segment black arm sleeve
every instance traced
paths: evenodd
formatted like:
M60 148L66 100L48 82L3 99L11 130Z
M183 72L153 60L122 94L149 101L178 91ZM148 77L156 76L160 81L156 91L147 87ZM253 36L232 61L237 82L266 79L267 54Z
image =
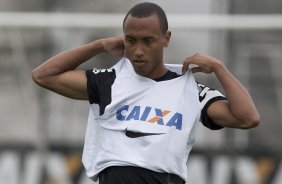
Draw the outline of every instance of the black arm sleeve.
M201 120L203 125L208 128L212 130L218 130L223 128L224 127L220 126L213 122L213 120L208 116L207 111L208 107L214 102L218 100L226 100L226 98L221 96L216 96L218 97L215 97L209 100L205 105L201 112Z
M86 71L87 83L87 88L89 99L90 104L99 104L100 110L100 115L102 115L107 105L111 103L111 87L116 77L115 70L113 69L92 69Z
M218 91L214 89L210 88L198 83L199 93L199 100L202 108L201 113L201 121L204 126L212 130L218 130L223 128L223 127L218 125L208 116L207 111L208 107L214 102L220 100L226 100L226 97L224 96Z

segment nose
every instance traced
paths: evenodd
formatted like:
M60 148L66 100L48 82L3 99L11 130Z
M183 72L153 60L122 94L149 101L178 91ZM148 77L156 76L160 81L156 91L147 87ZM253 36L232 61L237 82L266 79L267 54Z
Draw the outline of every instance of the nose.
M135 55L136 57L140 57L144 55L144 49L142 44L137 44L136 47L135 51Z

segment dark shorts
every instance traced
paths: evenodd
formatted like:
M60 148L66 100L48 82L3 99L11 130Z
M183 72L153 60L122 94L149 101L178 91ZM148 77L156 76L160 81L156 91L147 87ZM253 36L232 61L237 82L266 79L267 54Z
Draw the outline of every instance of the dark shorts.
M178 176L173 174L164 173L160 173L146 169L138 167L126 166L114 166L107 168L100 173L99 176L99 184L182 184L186 183Z

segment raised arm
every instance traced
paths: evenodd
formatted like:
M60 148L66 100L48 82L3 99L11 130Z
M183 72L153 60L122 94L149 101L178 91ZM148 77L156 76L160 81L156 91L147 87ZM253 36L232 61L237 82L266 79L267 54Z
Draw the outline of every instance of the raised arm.
M85 62L99 53L106 52L111 55L116 56L122 57L124 54L124 48L123 37L119 36L109 38L97 40L88 44L82 46L59 54L49 59L39 66L32 71L32 77L35 82L42 87L46 88L57 93L70 98L82 100L88 100L87 87L87 82L85 72L81 70L75 70L79 65Z
M250 95L243 85L236 79L224 65L223 63L216 59L211 57L198 54L196 54L191 57L187 58L184 62L183 67L183 73L187 70L190 64L194 64L198 66L193 68L192 67L192 72L214 73L222 86L225 92L226 98L227 96L227 101L223 100L217 101L211 104L207 110L208 116L217 124L221 126L234 128L238 128L245 129L254 127L258 125L260 118L253 101Z

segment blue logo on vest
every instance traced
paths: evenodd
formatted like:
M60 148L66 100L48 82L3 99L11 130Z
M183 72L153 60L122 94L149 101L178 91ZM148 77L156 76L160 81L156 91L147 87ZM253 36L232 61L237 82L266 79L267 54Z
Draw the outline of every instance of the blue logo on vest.
M156 108L154 108L146 106L144 110L141 111L141 107L139 106L134 106L130 111L129 109L129 105L124 105L116 111L116 116L117 120L121 121L138 120L151 123L156 123L160 125L174 127L179 130L183 129L182 128L182 114L177 112L173 114L169 120L165 122L163 118L170 113L171 114L172 112L168 110L164 110ZM149 113L150 115L151 111L155 111L155 116L149 118Z

